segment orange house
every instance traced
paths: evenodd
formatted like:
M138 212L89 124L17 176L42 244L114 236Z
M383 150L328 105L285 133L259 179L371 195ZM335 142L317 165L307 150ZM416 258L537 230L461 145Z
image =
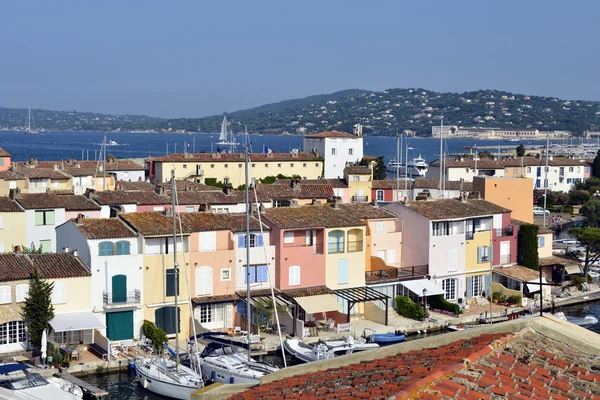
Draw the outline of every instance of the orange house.
M0 149L0 171L5 171L9 170L11 163L11 154L9 153L5 150L1 148Z

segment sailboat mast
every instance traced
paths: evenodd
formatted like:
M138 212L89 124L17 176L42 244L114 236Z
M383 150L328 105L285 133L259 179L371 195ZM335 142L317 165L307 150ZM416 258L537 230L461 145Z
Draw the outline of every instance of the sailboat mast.
M172 208L173 241L174 277L174 295L175 321L174 319L175 326L176 344L175 342L176 350L176 366L179 367L179 344L178 340L179 328L178 290L178 273L177 252L176 242L177 244L176 228L176 190L175 171L172 169L171 176L171 186Z
M103 191L106 191L106 135L104 135L103 144Z
M246 279L247 285L246 313L248 328L247 327L248 343L248 360L251 360L251 325L250 282L250 263L249 265L250 257L250 216L249 185L249 173L248 136L246 131L245 140L245 192L246 214L246 236L245 240L246 248Z
M28 112L28 127L27 131L30 132L31 132L31 107L29 107Z

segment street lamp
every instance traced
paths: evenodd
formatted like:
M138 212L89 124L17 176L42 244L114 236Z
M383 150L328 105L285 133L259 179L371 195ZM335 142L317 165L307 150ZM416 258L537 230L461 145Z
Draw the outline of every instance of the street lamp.
M428 318L427 305L427 297L426 299L427 294L427 290L425 287L423 290L424 312L424 322L427 322Z

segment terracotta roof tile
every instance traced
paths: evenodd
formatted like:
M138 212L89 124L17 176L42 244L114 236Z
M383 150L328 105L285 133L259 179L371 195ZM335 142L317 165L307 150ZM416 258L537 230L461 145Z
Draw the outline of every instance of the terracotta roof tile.
M178 192L178 201L180 205L198 205L202 204L211 205L231 205L245 203L245 192L238 190L232 190L229 194L225 194L222 190L216 190L212 191L186 191ZM252 201L253 199L253 193L250 194Z
M422 178L418 178L413 182L412 187L416 189L437 189L439 186L439 179L434 178L426 179ZM445 186L447 190L453 190L472 191L472 182L458 181L446 181Z
M235 233L244 232L246 231L246 213L224 213L222 214L218 214L225 222L231 232ZM259 232L261 228L260 229L260 224L257 218L251 215L250 222L250 230L253 232ZM269 231L270 227L267 225L263 224L263 231Z
M64 180L68 180L71 178L69 176L59 171L54 170L49 168L43 168L21 167L15 167L13 171L17 173L31 179L41 179Z
M173 234L173 222L171 216L167 216L161 212L137 212L120 215L120 218L124 220L130 227L144 236L168 236ZM191 232L188 227L182 224L182 231L185 236ZM179 235L179 226L177 223L177 230Z
M221 218L221 214L215 214L207 212L194 212L192 213L181 213L180 215L183 226L184 224L191 232L214 231L218 231L229 230L229 227L225 219Z
M287 185L281 184L257 184L256 189L258 194L260 194L266 198L275 199L326 199L335 195L333 189L330 185L324 184L305 183L301 181L296 184L295 189L292 183Z
M388 211L378 207L373 206L369 204L362 204L357 203L353 204L339 204L338 207L342 210L352 215L357 218L362 219L396 219L396 215Z
M477 164L477 169L492 169L517 168L524 166L539 166L541 167L545 165L545 157L537 158L538 157L526 156L528 157L500 158L496 160L486 157L479 157ZM566 157L552 157L554 158L548 161L550 166L590 166L590 160L571 159ZM446 158L444 161L448 167L454 167L475 168L475 161L470 157L461 159L459 158ZM430 165L439 166L439 158L430 163ZM522 159L523 164L520 163Z
M406 203L406 207L423 216L431 220L457 219L506 213L511 211L488 201L471 199L463 201L456 199L438 199L431 201L410 201Z
M321 178L319 179L302 179L297 181L302 184L317 184L329 185L335 188L347 188L348 186L344 179L338 178ZM291 185L291 179L277 179L273 184Z
M493 272L501 274L512 278L518 280L525 282L535 280L539 280L539 272L523 266L517 265L512 266L504 267L494 267Z
M146 159L147 161L160 162L212 162L216 163L227 162L231 162L244 163L244 155L241 153L189 153L185 154L179 153ZM322 159L311 153L273 153L269 154L259 153L251 153L250 155L252 162L283 161L322 161Z
M372 173L371 169L366 166L362 166L358 165L360 166L346 166L344 170L344 172L350 175L350 174L357 175L371 175Z
M551 256L547 257L543 257L539 258L539 263L541 266L558 265L568 266L575 265L579 266L581 263L579 260L563 256Z
M60 170L65 170L80 168L78 169L96 171L104 164L97 161L86 161L70 159L71 160L47 161L37 161L34 165L39 168L52 169L56 167ZM109 159L106 163L106 171L137 171L144 170L144 166L130 159ZM19 164L22 165L29 165L28 161Z
M24 180L25 176L22 175L17 173L10 170L5 170L7 171L0 171L0 179L7 181L16 180Z
M358 218L349 214L340 208L336 209L329 206L318 205L314 206L290 207L273 208L267 209L263 214L263 219L280 228L288 229L325 228L360 226L365 226L365 223Z
M23 194L15 200L24 208L27 209L52 209L63 208L67 211L93 211L100 210L99 206L82 195L62 195L42 193L38 193L34 194Z
M0 157L9 157L12 155L5 150L5 149L0 148Z
M352 134L344 132L333 130L335 131L328 131L316 133L306 134L305 133L304 138L351 138L355 139L360 138Z
M120 190L113 191L102 191L96 192L90 197L100 205L113 205L134 204L138 204L137 200L128 192Z
M192 298L191 300L194 305L213 303L231 302L241 299L235 294L224 294L226 295L206 296Z
M154 191L156 185L143 181L137 181L133 182L120 180L116 182L116 187L118 190L131 191Z
M31 255L19 254L0 254L0 281L12 281L29 279L33 271L34 262L37 267L41 277L45 279L70 278L91 276L90 272L80 259L69 252L70 253L42 254Z
M13 212L25 212L22 208L18 206L16 202L5 196L1 196L3 197L0 197L0 212L10 213Z
M79 222L75 219L70 220L83 235L88 239L105 239L132 238L137 236L122 220L115 218L84 218L79 220Z
M176 187L177 191L220 191L221 189L217 187L207 185L191 181L186 181L176 180ZM166 191L171 191L171 182L166 182L158 184L159 187L163 187Z

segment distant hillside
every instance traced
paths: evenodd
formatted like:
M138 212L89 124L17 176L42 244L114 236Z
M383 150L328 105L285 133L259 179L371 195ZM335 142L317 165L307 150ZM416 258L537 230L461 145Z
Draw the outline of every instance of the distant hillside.
M356 89L351 89L329 94L315 95L300 99L289 100L226 114L234 132L241 132L246 124L250 130L265 133L307 133L333 129L349 131L356 122L364 125L366 134L395 135L397 131L412 130L422 137L430 134L432 125L439 125L438 115L444 114L444 124L468 126L493 127L538 128L542 130L566 130L580 135L584 130L600 130L600 102L572 101L549 97L531 96L500 91L488 90L460 93L439 93L421 89L391 89L379 92ZM37 126L47 129L76 130L149 130L165 132L219 132L222 115L201 118L163 119L144 116L124 116L89 113L34 110ZM9 128L23 127L28 110L0 108L0 127Z

